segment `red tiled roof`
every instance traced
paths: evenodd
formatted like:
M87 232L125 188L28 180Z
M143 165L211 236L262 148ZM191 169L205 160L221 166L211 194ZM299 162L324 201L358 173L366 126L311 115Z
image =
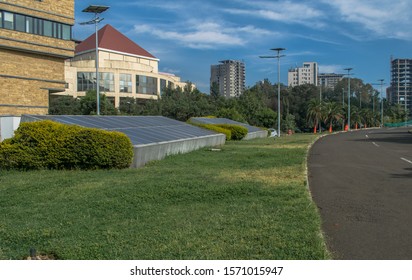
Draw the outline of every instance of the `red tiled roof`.
M98 31L98 41L99 48L101 48L133 55L147 57L156 59L156 57L151 54L147 51L108 24L106 25ZM95 33L89 37L76 46L75 51L76 54L91 50L95 50L96 41Z

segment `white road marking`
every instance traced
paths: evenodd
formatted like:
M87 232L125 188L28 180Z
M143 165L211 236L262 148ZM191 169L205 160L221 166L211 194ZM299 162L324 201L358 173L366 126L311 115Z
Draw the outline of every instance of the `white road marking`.
M367 136L366 134L366 138L369 138L368 134Z
M403 160L411 164L412 164L412 161L404 158L401 158L401 160Z
M374 146L375 145L377 147L381 147L379 145L374 142L372 142Z

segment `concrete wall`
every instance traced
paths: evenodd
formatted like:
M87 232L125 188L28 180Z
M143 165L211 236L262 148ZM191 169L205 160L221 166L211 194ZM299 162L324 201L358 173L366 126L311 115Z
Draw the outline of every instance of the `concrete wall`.
M2 116L4 117L0 117L0 142L6 139L11 138L13 137L15 129L16 130L19 126L21 117L9 116Z
M242 140L249 140L257 138L267 138L268 136L268 132L265 130L261 130L263 131L252 132L248 133Z
M137 168L144 166L147 162L155 160L160 160L164 158L169 155L179 154L183 153L187 153L205 147L210 147L224 145L225 143L225 135L221 134L214 135L203 137L166 142L156 143L144 145L138 145L134 146L134 155L133 162L131 167Z

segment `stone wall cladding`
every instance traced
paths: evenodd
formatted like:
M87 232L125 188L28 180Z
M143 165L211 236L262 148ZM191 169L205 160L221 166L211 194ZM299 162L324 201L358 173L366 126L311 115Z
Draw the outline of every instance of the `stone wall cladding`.
M73 56L75 43L70 41L0 28L0 59L1 63L0 72L0 115L9 114L13 115L30 114L47 114L49 102L49 92L65 91L64 60ZM0 9L3 10L72 25L74 24L74 0L45 0L41 1L29 0L0 0Z

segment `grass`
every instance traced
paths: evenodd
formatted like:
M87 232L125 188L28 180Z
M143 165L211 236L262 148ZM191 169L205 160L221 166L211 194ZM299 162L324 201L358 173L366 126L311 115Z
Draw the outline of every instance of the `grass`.
M121 259L203 259L330 259L321 235L320 218L307 190L305 170L308 144L316 138L312 135L294 135L273 140L273 138L238 142L229 142L219 151L201 150L187 154L171 156L161 161L151 163L140 169L97 171L52 171L20 172L0 171L0 259L22 259L28 256L30 248L35 248L39 254L49 255L59 259Z

